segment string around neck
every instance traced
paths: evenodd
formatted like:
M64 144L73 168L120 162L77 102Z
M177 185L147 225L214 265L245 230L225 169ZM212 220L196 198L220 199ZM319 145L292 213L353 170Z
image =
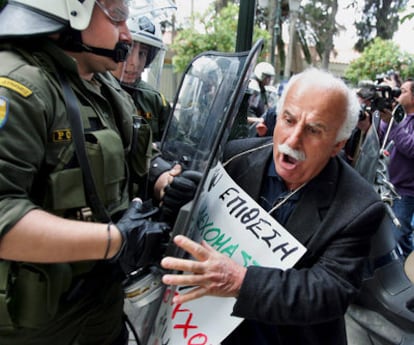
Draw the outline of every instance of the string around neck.
M305 186L308 183L305 183L300 186L292 191L287 195L278 203L268 211L268 214L270 214L274 212L274 211L280 207L290 198Z

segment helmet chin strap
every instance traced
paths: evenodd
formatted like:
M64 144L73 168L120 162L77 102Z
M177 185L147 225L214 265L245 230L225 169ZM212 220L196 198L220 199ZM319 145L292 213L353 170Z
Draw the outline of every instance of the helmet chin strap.
M125 61L127 57L130 50L130 45L125 42L117 42L114 49L110 49L95 47L87 45L82 42L81 33L80 31L69 28L67 31L62 32L57 43L62 49L74 52L87 52L102 56L108 57L112 58L116 63Z
M126 59L130 50L130 45L124 42L117 42L114 49L110 49L100 48L90 46L83 44L82 45L82 51L89 52L97 55L104 56L112 58L115 62L119 63L120 62L124 62Z

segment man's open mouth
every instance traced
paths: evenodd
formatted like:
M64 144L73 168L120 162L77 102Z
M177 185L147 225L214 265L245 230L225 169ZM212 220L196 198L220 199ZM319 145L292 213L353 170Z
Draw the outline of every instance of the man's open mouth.
M283 162L287 163L288 164L295 165L298 161L298 160L286 154L283 154Z

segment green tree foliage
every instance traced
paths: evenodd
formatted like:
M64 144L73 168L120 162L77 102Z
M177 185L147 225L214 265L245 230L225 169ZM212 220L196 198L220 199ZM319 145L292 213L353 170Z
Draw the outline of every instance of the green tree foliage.
M2 9L7 2L7 0L0 0L0 11Z
M355 45L355 49L362 52L366 46L376 37L379 37L386 40L392 38L394 34L398 29L399 25L399 13L407 4L408 0L365 0L365 3L361 20L355 23L359 39Z
M173 65L175 70L179 72L184 71L187 66L195 56L203 52L211 50L225 52L234 52L236 41L235 33L237 32L237 24L239 7L235 3L230 3L217 14L214 6L210 6L208 10L203 15L195 15L195 21L200 22L202 30L196 30L193 28L179 30L170 49L174 50ZM269 33L265 30L255 27L253 38L253 42L260 38L264 39L266 48L266 41L270 39ZM265 54L265 48L261 55Z
M380 38L375 38L366 48L359 58L351 62L345 72L345 78L355 85L362 80L375 80L376 75L384 73L392 69L399 72L402 79L409 77L414 77L414 55L408 53L401 50L399 46L390 40L384 40Z

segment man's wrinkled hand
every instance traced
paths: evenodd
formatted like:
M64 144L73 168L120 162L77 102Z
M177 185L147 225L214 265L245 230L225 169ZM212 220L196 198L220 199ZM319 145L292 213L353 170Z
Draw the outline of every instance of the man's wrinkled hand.
M195 258L195 260L191 260L169 257L164 258L161 262L161 266L166 269L187 272L191 274L165 274L162 279L164 284L170 285L189 286L194 286L195 288L182 295L178 295L173 298L173 303L184 303L207 295L221 297L237 297L246 273L247 269L235 262L227 256L216 251L205 242L199 244L182 235L179 235L174 238L174 243L179 247L184 250Z

